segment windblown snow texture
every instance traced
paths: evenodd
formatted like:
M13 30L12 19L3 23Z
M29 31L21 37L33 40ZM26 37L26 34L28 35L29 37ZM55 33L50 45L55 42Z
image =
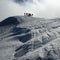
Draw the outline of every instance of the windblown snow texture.
M1 22L0 23L0 60L60 60L60 18L50 19L37 18L25 16L11 16L13 17L9 17Z

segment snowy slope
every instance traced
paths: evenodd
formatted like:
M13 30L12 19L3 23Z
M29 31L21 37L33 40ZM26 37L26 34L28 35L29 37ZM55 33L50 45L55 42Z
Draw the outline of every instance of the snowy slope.
M59 18L53 19L48 19L38 18L23 16L12 16L14 17L10 17L6 19L1 22L0 23L0 60L56 60L60 59L60 20Z

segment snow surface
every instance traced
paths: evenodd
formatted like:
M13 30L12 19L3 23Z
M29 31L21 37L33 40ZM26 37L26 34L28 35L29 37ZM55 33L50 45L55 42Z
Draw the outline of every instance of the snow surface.
M24 16L12 16L14 17L10 17L6 19L1 22L0 23L0 60L60 60L60 18L50 19L37 18Z

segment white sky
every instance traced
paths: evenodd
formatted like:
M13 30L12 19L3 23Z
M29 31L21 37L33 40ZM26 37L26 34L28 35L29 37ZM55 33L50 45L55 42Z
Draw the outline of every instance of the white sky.
M25 4L22 4L22 5L13 1L14 0L0 0L0 21L10 16L21 15L25 14L23 13L25 12L29 12L34 14L34 17L47 18L56 18L56 17L60 18L60 0L33 0L33 2L27 1L29 2L25 2Z

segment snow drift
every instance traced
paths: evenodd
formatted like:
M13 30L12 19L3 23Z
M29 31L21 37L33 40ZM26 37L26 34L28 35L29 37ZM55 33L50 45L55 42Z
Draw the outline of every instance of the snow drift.
M3 60L56 60L60 59L60 18L53 19L49 19L37 18L25 16L12 16L14 17L10 17L6 19L1 22L0 23L0 59Z

